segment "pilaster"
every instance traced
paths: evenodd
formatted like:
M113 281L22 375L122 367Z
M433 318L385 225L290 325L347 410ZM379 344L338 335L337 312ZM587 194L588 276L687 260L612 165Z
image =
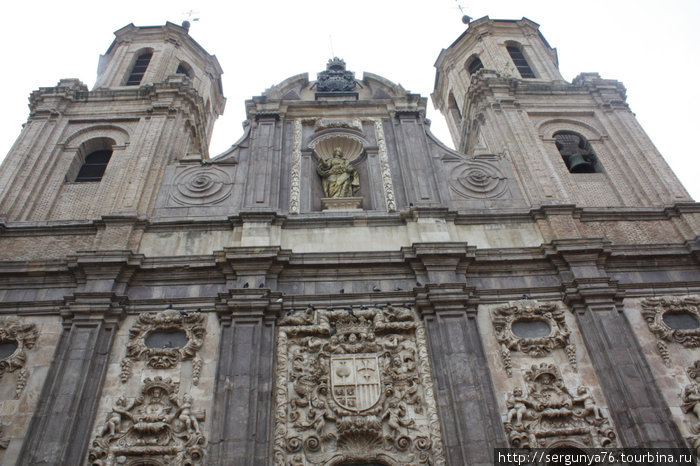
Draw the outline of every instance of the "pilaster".
M51 366L27 434L26 439L18 458L18 464L45 465L71 465L82 464L91 434L92 426L103 385L113 342L120 323L125 314L126 297L122 295L126 285L140 258L125 252L110 252L103 254L95 253L72 256L70 263L79 284L77 290L70 296L66 296L60 311L63 318L63 328Z
M273 374L276 321L282 309L281 293L266 289L239 289L220 294L217 306L221 325L221 336L215 385L214 402L215 410L212 417L207 464L225 464L248 465L269 463L274 373Z
M493 448L507 446L507 440L501 424L494 390L476 318L477 301L471 294L473 290L464 285L452 283L439 285L431 284L418 292L417 306L425 324L434 374L435 389L444 439L445 456L449 464L460 465L493 465Z

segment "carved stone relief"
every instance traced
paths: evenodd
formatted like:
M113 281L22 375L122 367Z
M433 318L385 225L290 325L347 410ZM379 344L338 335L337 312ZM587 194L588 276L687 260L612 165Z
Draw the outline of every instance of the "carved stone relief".
M656 346L666 366L671 366L671 361L666 342L675 342L687 348L700 348L700 296L689 296L684 298L670 297L657 297L644 299L641 303L642 314L650 330L657 338ZM686 316L695 321L694 328L673 328L668 325L665 319L676 315Z
M192 397L188 394L178 397L179 384L173 382L168 378L146 378L139 397L129 399L123 396L119 398L99 429L88 453L89 463L94 466L111 466L119 464L138 464L161 465L195 465L202 464L204 447L206 441L200 430L199 423L205 420L205 411L194 409Z
M383 192L384 192L386 208L388 212L396 212L396 206L393 182L391 174L386 142L381 119L372 119L374 126L378 149L378 155L381 172Z
M167 309L160 312L152 312L139 315L137 323L130 329L126 355L121 364L120 380L125 384L130 376L133 363L137 361L146 361L147 366L156 369L167 369L175 366L181 361L195 358L199 349L201 348L206 331L205 326L205 315L198 312L188 312L172 309ZM184 333L186 341L182 346L177 347L168 341L158 347L153 347L146 344L148 337L158 332L166 334ZM202 362L198 358L193 364L193 384L198 385Z
M426 344L424 328L412 309L389 305L382 308L348 308L341 310L316 310L312 307L296 312L290 311L280 322L277 346L276 417L274 448L275 464L296 465L334 464L341 461L380 462L388 464L445 464Z
M472 161L462 163L454 167L450 173L449 186L454 193L464 198L475 199L489 199L502 197L507 192L508 188L507 179L492 161L482 160L470 160Z
M300 195L301 161L302 129L302 121L298 119L294 121L293 140L293 150L291 160L290 189L290 213L295 214L300 214Z
M542 357L559 348L563 348L566 353L569 362L574 371L577 371L577 366L575 345L570 341L570 332L565 321L564 311L552 303L538 303L534 301L525 300L509 303L508 305L497 308L491 312L491 319L495 330L496 338L501 347L501 355L508 378L512 376L512 364L510 352L515 351L522 352L535 357ZM513 331L513 326L521 323L544 323L549 329L549 333L543 336L531 337L519 337Z
M173 185L170 191L170 199L177 205L191 206L196 205L212 205L217 204L223 201L231 195L233 184L229 175L225 170L211 165L191 167L187 168L178 173L174 180Z
M14 346L14 350L7 356L0 360L0 379L7 372L16 372L15 399L19 399L28 379L28 371L25 367L26 363L26 356L25 349L33 349L39 334L34 323L22 323L15 317L2 317L0 320L0 344L6 344Z
M517 388L506 395L506 405L508 409L504 425L512 447L519 448L545 448L564 443L581 447L616 447L616 435L608 420L593 398L586 386L580 386L572 393L565 385L557 368L551 364L543 363L532 367L525 374L526 390Z
M700 453L700 361L695 361L693 366L687 368L687 374L691 383L685 386L681 395L682 403L681 408L686 415L690 431L692 435L687 438L688 442L695 449L697 453Z

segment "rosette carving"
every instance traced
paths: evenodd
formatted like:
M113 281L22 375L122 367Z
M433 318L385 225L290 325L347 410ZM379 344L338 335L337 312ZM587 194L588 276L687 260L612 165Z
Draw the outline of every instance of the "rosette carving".
M123 384L130 378L132 362L145 361L148 366L157 369L166 369L177 365L180 361L193 359L202 345L206 331L205 326L205 316L198 312L188 312L172 309L167 309L160 312L152 312L139 315L137 323L129 330L129 339L125 358L122 362L122 372L119 376ZM184 334L184 343L180 346L167 339L168 334L177 337ZM164 337L162 344L147 344L148 339L156 334ZM196 361L195 368L197 373L201 372L201 364Z
M575 345L570 342L570 332L565 321L564 311L560 309L553 303L538 303L534 301L525 300L509 303L508 305L497 308L491 312L491 319L495 330L496 338L501 345L501 354L508 377L512 376L512 364L509 352L518 351L534 357L541 357L558 348L563 348L572 367L576 372L577 368ZM548 333L540 336L526 337L516 335L513 330L514 325L529 324L540 324L540 328L544 329L549 328Z
M665 342L680 344L687 348L700 348L700 297L695 296L681 297L657 297L644 299L641 304L643 316L650 330L657 338L657 348L665 364L670 365L670 356ZM676 316L687 317L692 324L694 319L696 325L691 325L687 328L672 328L665 320Z
M210 165L190 167L180 172L176 177L170 192L170 197L176 204L189 206L192 205L208 205L220 203L231 195L233 184L228 173L223 169Z
M486 161L477 160L473 160L457 165L452 171L449 181L449 185L452 191L461 197L473 199L498 198L504 195L507 191L508 187L506 178L495 165Z

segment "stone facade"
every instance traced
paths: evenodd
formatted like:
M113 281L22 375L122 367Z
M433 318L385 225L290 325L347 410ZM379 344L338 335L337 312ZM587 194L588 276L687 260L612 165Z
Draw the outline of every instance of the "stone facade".
M691 200L627 108L623 84L587 72L568 84L558 72L556 54L530 20L496 21L486 17L472 22L464 34L438 56L434 103L446 116L457 150L449 149L430 133L425 99L380 76L365 73L360 79L337 57L313 80L306 74L291 77L247 101L244 137L216 158L207 151L214 120L224 109L219 64L179 26L123 27L101 61L93 90L72 79L31 93L29 119L0 172L0 454L3 464L208 464L492 464L494 447L700 447L700 243L700 206ZM101 179L84 182L79 175L89 156L107 147L112 153ZM578 158L562 150L562 136L576 135ZM149 56L139 84L126 84L142 57Z

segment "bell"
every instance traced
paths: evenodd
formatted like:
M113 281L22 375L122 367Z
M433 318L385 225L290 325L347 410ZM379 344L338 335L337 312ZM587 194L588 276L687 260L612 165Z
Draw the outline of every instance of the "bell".
M571 173L594 173L595 171L593 164L588 161L579 153L576 153L569 156L567 162L568 168Z

